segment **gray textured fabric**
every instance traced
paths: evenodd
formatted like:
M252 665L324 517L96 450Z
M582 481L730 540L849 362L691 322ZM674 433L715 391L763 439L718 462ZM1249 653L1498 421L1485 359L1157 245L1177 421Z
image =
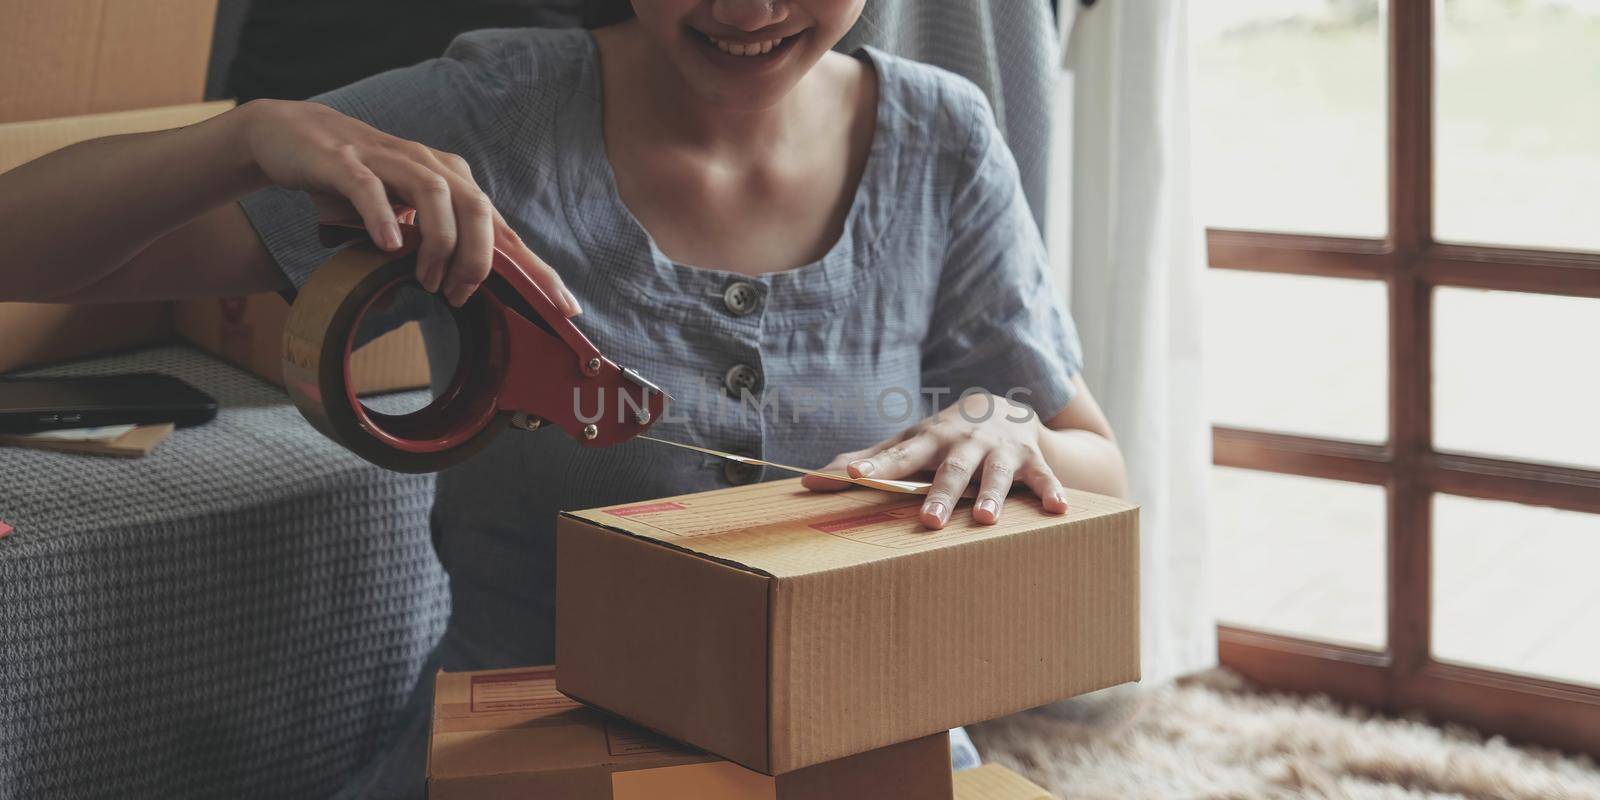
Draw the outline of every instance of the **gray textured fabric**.
M1048 415L1066 406L1079 365L1076 331L1045 275L1045 254L1010 156L980 91L948 72L866 50L880 80L880 103L873 149L841 238L821 261L757 278L672 263L622 204L602 146L599 70L592 38L584 31L482 31L459 38L445 58L363 81L320 100L392 133L462 155L511 225L565 280L587 311L575 321L606 355L666 387L677 399L675 415L657 424L658 435L789 463L820 465L839 452L862 447L904 428L929 410L919 399L926 387L1028 389L1030 401ZM553 661L554 521L559 511L727 486L722 461L638 441L603 449L583 448L557 431L504 435L473 460L440 475L433 521L441 559L451 576L452 615L438 658L447 670L533 664ZM302 194L269 189L244 200L245 212L286 274L299 285L328 254L316 243L314 210ZM726 372L740 364L755 370L757 399L781 401L777 412L747 413L722 390ZM804 391L837 398L887 399L886 414L798 410ZM724 306L724 290L735 281L748 282L759 297L758 309L740 317ZM441 317L423 319L435 377L449 376L452 356L439 347ZM420 768L414 759L399 764L414 771L373 795L415 795Z
M400 720L397 714L449 612L445 579L431 550L426 519L433 479L379 471L320 437L276 388L186 347L169 347L40 370L41 374L97 374L152 371L175 375L215 396L224 408L211 424L178 431L152 454L137 461L0 448L0 519L15 527L0 548L0 798L312 798L329 796L371 757Z
M990 101L1002 131L1020 169L1021 180L1039 230L1046 230L1054 81L1058 63L1056 29L1049 2L1037 0L867 0L861 19L838 46L847 52L865 44L949 70L974 82Z

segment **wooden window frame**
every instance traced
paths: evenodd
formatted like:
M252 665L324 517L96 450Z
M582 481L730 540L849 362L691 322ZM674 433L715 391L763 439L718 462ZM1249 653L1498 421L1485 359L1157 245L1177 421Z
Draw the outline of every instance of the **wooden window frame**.
M1387 645L1381 652L1223 625L1217 631L1220 661L1266 688L1319 693L1389 712L1421 711L1434 719L1464 723L1491 733L1577 752L1600 753L1600 688L1436 661L1431 650L1432 496L1447 493L1600 514L1600 471L1435 451L1432 440L1432 299L1435 286L1460 287L1600 298L1600 254L1444 244L1432 240L1434 11L1432 0L1391 0L1388 27L1388 235L1382 239L1313 236L1216 229L1206 231L1210 268L1377 280L1387 283L1390 439L1381 445L1221 426L1212 428L1215 465L1384 486L1387 502Z

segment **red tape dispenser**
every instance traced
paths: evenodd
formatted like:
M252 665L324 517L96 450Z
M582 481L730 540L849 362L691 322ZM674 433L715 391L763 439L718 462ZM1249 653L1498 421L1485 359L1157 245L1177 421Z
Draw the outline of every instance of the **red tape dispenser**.
M556 307L520 266L496 249L489 278L461 308L449 308L459 336L459 362L448 384L429 405L406 414L383 414L360 403L349 374L360 321L406 286L416 287L415 260L421 234L414 225L401 224L403 247L387 253L370 244L360 226L323 225L319 232L326 247L355 241L319 268L297 294L284 327L283 376L291 397L308 421L333 440L376 465L396 471L418 473L438 471L466 459L509 426L527 431L554 424L585 446L604 446L624 441L647 430L663 413L670 396L640 375L607 359ZM580 417L580 410L601 409L600 418Z

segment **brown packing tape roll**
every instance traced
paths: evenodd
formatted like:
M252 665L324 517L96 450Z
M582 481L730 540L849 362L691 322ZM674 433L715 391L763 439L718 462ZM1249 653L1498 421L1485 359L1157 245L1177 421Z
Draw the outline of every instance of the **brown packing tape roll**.
M512 412L497 412L459 445L444 451L421 453L398 448L380 439L355 410L348 382L348 342L363 309L369 306L379 293L415 271L415 255L393 257L364 242L343 249L320 267L300 290L285 322L283 368L284 385L300 411L319 431L363 458L388 469L404 472L434 472L453 465L479 451L508 426ZM476 296L461 309L452 309L465 348L469 340L481 343L491 334L480 301Z
M349 383L351 349L359 322L368 309L377 308L388 292L416 286L414 253L423 240L421 230L409 222L400 221L401 247L388 254L371 245L360 226L325 224L318 233L325 245L356 242L321 266L301 290L284 325L284 384L305 416L324 434L371 462L388 469L410 472L436 472L470 457L513 422L525 431L554 426L588 447L605 447L637 436L662 417L671 396L643 376L605 357L532 278L530 272L496 248L487 278L460 307L448 307L458 335L455 373L426 407L393 416L362 406ZM580 408L605 408L608 397L618 412L585 418Z

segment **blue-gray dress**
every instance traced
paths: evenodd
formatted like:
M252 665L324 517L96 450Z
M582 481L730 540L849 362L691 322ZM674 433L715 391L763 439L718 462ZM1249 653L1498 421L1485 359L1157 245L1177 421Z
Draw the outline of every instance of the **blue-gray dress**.
M952 74L869 49L859 50L880 81L877 123L870 155L839 241L817 262L758 277L674 263L663 255L620 199L602 140L601 80L596 46L586 30L480 31L457 38L444 57L362 81L316 99L384 131L465 157L480 185L528 245L558 271L586 311L574 321L613 361L637 369L678 398L674 413L654 428L663 437L800 465L821 465L837 454L890 436L968 388L1023 398L1047 418L1069 402L1080 351L1074 327L1047 275L1043 245L1020 188L1016 167L980 91ZM582 448L556 430L504 434L479 456L440 475L432 521L438 553L451 581L452 616L433 662L451 670L553 662L553 531L556 512L789 476L732 469L719 460L639 440L600 450ZM304 194L274 189L251 195L241 205L278 264L297 286L330 254L315 242L315 212ZM435 380L452 370L451 336L436 314L422 318ZM419 720L396 762L419 775Z

